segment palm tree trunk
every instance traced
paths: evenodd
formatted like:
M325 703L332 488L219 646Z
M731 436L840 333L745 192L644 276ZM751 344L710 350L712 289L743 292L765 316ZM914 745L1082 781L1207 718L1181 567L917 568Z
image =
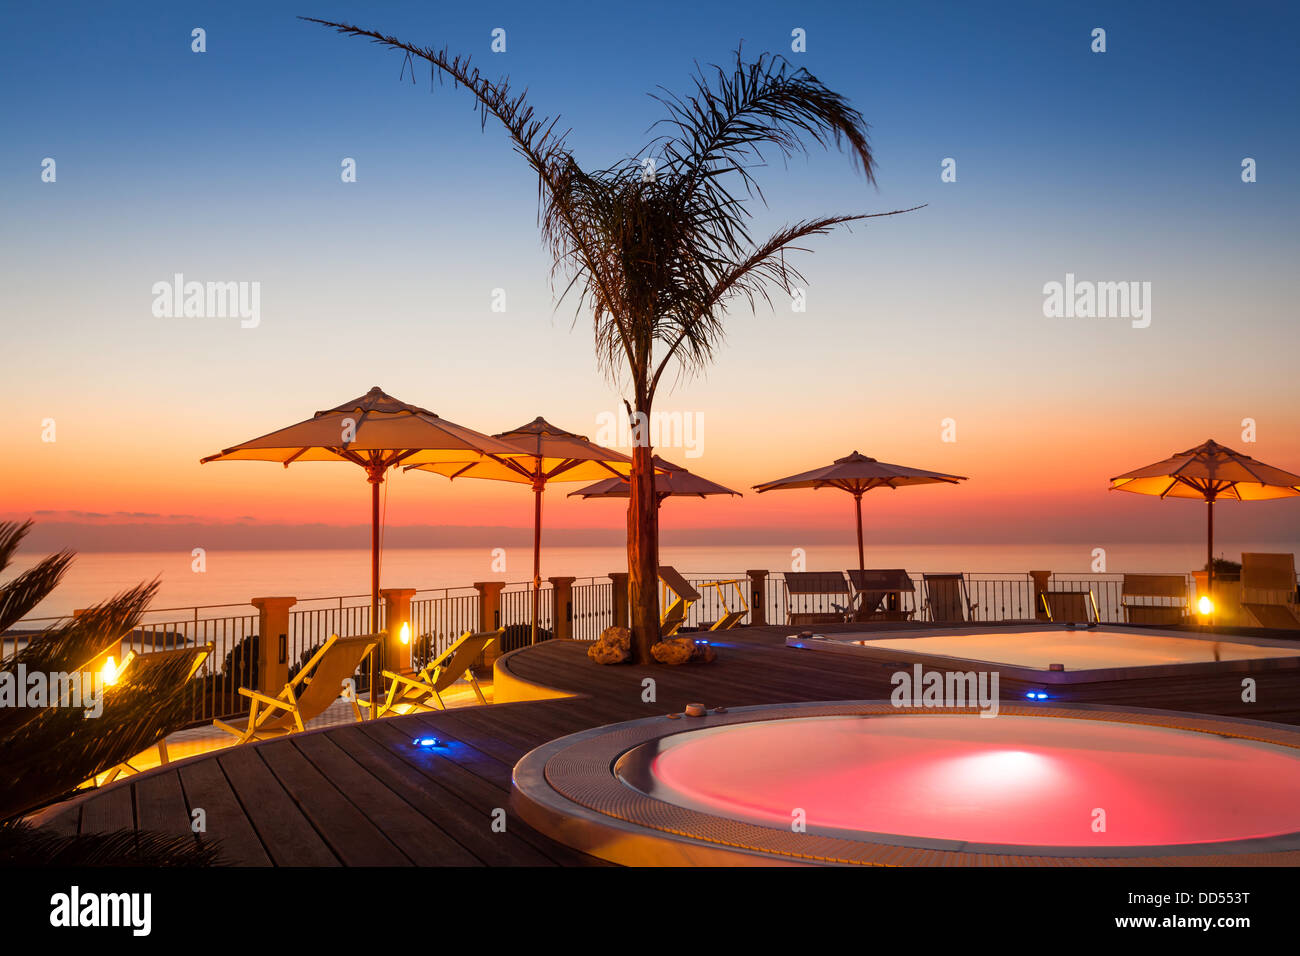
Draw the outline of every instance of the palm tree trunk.
M629 602L633 657L637 664L651 663L650 646L658 640L660 627L657 560L658 552L658 512L654 486L653 453L648 440L633 445L627 534L629 580ZM638 399L638 411L645 414L644 423L649 421L649 402Z

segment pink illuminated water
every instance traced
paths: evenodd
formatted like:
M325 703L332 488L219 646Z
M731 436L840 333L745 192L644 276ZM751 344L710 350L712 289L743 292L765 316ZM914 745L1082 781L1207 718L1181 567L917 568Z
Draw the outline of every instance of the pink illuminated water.
M1228 841L1300 831L1300 752L1284 747L1161 727L1087 720L1019 716L899 715L867 718L854 716L763 721L668 737L652 764L656 797L696 809L766 825L790 826L797 809L805 811L809 830L824 828L980 843L1046 846L1134 846Z

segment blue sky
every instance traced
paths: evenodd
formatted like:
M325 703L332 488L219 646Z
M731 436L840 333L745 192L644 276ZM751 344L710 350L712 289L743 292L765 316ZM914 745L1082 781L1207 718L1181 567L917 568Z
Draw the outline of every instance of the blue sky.
M194 500L160 510L222 514L230 488L187 472L197 457L378 385L487 432L514 426L539 413L581 431L619 395L595 370L586 323L555 305L535 227L535 182L493 124L484 133L464 91L401 79L398 55L294 19L299 14L346 20L471 55L486 73L508 73L541 113L561 113L580 163L601 167L637 149L663 111L646 94L660 84L681 92L695 63L725 62L733 50L786 52L852 101L871 122L880 186L868 187L841 154L816 154L767 169L756 231L816 213L879 211L929 202L927 209L818 240L800 263L810 282L809 313L739 309L717 366L660 401L711 415L710 478L741 485L800 470L865 444L882 458L986 476L988 494L1016 471L992 466L1061 454L1080 439L1124 452L1095 466L1105 477L1216 435L1229 444L1243 415L1262 419L1260 458L1300 466L1295 316L1300 188L1289 167L1300 146L1294 4L896 3L426 4L238 3L16 6L0 41L5 138L0 160L8 344L23 358L10 377L21 420L58 416L70 440L13 500L59 508L157 510L148 499L185 481ZM160 324L148 311L148 287L172 275L261 281L264 319L256 333L218 322ZM1154 282L1156 319L1141 337L1120 324L1054 323L1041 317L1042 284L1065 276ZM61 481L75 462L105 453L109 432L149 462L161 485L106 468L102 495ZM970 445L936 448L934 423L950 414L969 424ZM791 433L787 467L760 446L775 426ZM234 505L234 513L271 517L282 500ZM506 287L510 313L489 315L487 294ZM358 183L339 183L341 158L357 159ZM58 184L40 182L40 160L57 159ZM792 28L807 30L807 53L788 53ZM1259 182L1240 182L1242 157L1257 159ZM957 159L958 182L939 182L942 158ZM507 53L489 52L492 28L507 30ZM207 30L207 53L190 52L191 28ZM1107 53L1089 51L1093 27L1107 30ZM156 430L182 443L164 454L149 438Z

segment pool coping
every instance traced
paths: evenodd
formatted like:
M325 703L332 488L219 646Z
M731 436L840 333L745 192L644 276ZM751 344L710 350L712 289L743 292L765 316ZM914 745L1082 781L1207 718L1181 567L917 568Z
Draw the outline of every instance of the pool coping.
M977 708L896 707L886 700L754 705L692 718L680 715L645 718L588 730L551 741L526 754L514 767L511 806L534 828L581 851L624 865L1168 865L1187 866L1300 865L1300 832L1216 843L1104 847L983 844L886 834L858 834L853 837L820 832L803 833L736 820L667 803L633 789L614 776L614 763L624 754L655 739L701 729L755 721L817 716L978 713ZM1080 704L1062 708L1004 704L1000 713L1022 716L1103 720L1201 732L1300 749L1300 728L1246 719L1201 716L1170 711Z
M852 631L806 637L796 633L785 638L785 647L793 649L848 654L886 664L931 664L937 669L953 671L996 670L1000 676L1026 683L1051 685L1116 681L1175 676L1194 677L1282 670L1300 670L1300 656L1251 658L1247 659L1053 671L1006 663L895 648L872 647L850 642L862 634L873 640L912 640L941 635L952 637L987 635L988 627L936 627L932 633L927 629ZM1208 644L1235 643L1300 650L1296 643L1278 639L1141 628L1142 635L1201 641ZM1115 626L1102 624L1090 628L1038 623L1013 625L1018 629L1078 633L1117 633Z

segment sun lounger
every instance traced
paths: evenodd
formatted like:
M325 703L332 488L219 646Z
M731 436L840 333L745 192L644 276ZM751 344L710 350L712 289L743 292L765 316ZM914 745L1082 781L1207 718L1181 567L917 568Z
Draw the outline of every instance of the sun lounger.
M784 574L786 601L787 624L796 625L845 622L851 613L852 598L848 582L842 572L788 572Z
M960 573L941 573L939 574L923 574L926 607L931 621L938 623L961 623L975 618L975 610L979 607L978 603L970 602L964 575Z
M238 743L271 738L303 730L306 724L321 714L342 694L345 680L352 677L378 641L372 636L341 638L335 635L330 637L294 677L287 682L280 694L274 697L243 687L239 687L239 693L249 698L251 705L247 726L241 729L215 719L213 725L235 735ZM349 699L356 719L361 720L361 706L373 707L372 702L360 701L354 693Z
M1122 583L1121 602L1127 623L1136 624L1171 626L1182 624L1189 610L1189 595L1187 578L1183 575L1139 574L1124 574Z
M855 622L863 622L877 620L891 621L910 620L915 610L903 608L903 594L914 594L915 587L913 581L904 569L863 570L859 569L846 572L854 591L851 620Z
M1242 607L1263 627L1287 629L1300 628L1300 607L1297 603L1297 584L1295 572L1294 555L1289 553L1243 553L1241 576Z
M721 613L718 619L709 627L709 631L720 631L733 629L745 616L750 609L744 593L744 586L748 583L748 579L712 580L699 586L703 589L715 589ZM734 589L734 600L729 602L727 595Z
M175 686L187 683L215 650L212 643L163 651L138 653L130 650L115 671L114 685L130 682L154 686L160 681ZM109 770L100 785L106 785L123 773L140 771L129 761L124 761ZM151 746L156 747L161 764L166 765L169 761L165 735ZM140 752L147 753L150 747ZM102 653L95 660L102 659Z
M384 671L383 675L390 683L378 716L383 717L395 712L402 714L446 709L441 694L463 676L467 679L480 704L487 704L486 699L472 670L472 665L494 641L500 641L505 632L503 628L495 631L478 633L467 631L436 659L428 663L413 676Z
M700 592L688 582L671 566L659 566L658 575L667 593L671 594L673 598L663 613L661 621L661 638L671 637L685 623L690 607L701 598Z
M1099 615L1095 598L1091 589L1079 590L1072 590L1047 591L1042 593L1043 605L1050 621L1057 623L1082 623L1099 622Z

